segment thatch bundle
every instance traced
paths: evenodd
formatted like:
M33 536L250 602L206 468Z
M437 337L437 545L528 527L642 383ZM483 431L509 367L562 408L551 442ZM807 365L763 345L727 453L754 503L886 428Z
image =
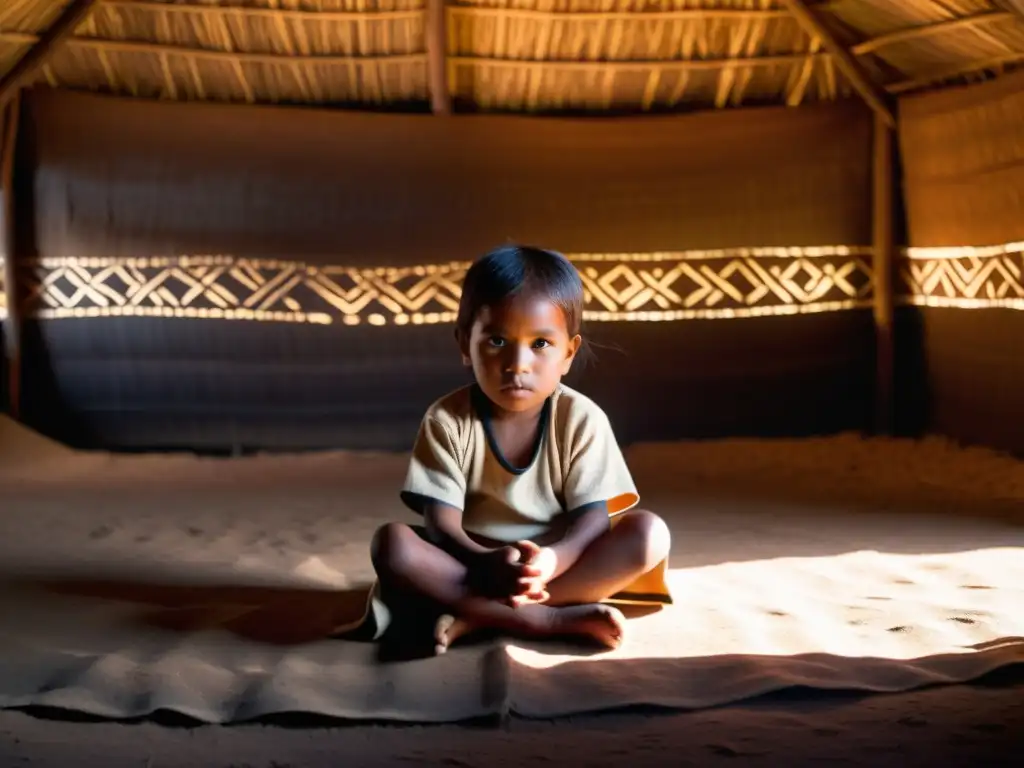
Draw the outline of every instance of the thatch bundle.
M1015 0L800 0L820 27L806 24L788 0L453 0L443 4L443 20L433 23L443 3L432 0L98 0L68 36L41 63L32 78L56 86L166 99L349 105L373 108L426 108L433 90L443 88L460 109L527 111L626 111L834 100L852 93L848 69L839 62L828 37L847 51L874 88L899 93L930 86L974 80L1024 61L1024 16ZM6 0L0 10L0 73L10 70L46 33L70 3L65 0ZM443 82L432 88L429 62L433 35L446 38L437 45Z

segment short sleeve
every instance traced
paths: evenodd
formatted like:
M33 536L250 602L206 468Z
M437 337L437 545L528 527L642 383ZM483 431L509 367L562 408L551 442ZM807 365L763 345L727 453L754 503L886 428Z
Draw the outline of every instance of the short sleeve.
M564 496L567 510L572 511L589 504L603 501L607 503L609 515L613 515L630 509L639 502L639 496L607 415L594 405L583 412L570 434L569 459L564 482Z
M466 492L466 480L459 456L460 452L450 429L435 417L428 415L422 422L415 441L401 497L404 503L417 513L422 513L424 504L430 501L436 501L460 510L464 508Z

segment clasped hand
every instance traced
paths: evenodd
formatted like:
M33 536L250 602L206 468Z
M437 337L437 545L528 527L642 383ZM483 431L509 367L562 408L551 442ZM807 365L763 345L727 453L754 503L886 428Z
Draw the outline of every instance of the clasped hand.
M553 578L558 563L552 548L541 547L531 541L521 541L480 555L470 573L473 588L487 597L504 601L513 606L545 602L550 597L546 586Z

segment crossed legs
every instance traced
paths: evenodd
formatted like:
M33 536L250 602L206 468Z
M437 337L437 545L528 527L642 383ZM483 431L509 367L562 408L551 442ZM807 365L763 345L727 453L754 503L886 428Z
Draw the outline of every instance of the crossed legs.
M436 652L442 652L461 636L478 630L494 630L503 634L524 637L572 636L614 648L621 642L624 621L620 612L611 606L599 604L657 566L668 554L670 543L669 529L659 517L643 509L625 512L616 525L593 542L570 569L548 585L549 599L546 603L512 607L501 602L475 595L466 588L466 568L462 563L419 536L410 526L394 522L377 529L370 554L382 587L398 606L433 605L438 616L433 639Z

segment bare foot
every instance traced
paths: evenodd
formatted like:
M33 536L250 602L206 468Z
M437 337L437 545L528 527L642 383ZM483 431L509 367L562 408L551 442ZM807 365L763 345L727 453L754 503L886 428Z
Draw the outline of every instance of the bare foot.
M541 635L570 638L592 642L602 647L613 649L621 645L625 627L625 618L619 610L609 605L601 604L586 604L577 606L554 607L539 605L528 605L519 609L535 631Z
M528 604L515 609L514 618L502 622L501 626L492 626L446 614L436 620L434 636L436 655L443 654L460 639L488 628L530 638L549 638L562 637L595 644L603 648L614 649L621 645L624 632L625 618L619 610L609 605L594 604L560 607L553 607L540 604Z
M439 617L436 623L434 636L435 644L435 653L439 655L443 654L456 642L462 637L469 634L474 630L474 626L468 621L446 614Z

